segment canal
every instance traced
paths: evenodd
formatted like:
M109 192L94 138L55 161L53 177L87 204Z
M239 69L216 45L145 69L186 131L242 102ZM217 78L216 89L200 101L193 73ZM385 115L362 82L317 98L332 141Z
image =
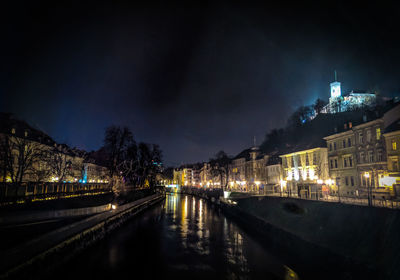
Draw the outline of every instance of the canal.
M116 279L137 278L140 274L142 278L152 279L162 277L166 279L182 278L193 279L297 279L296 273L267 251L258 243L243 231L231 220L227 218L213 205L205 200L187 195L169 194L163 202L133 218L100 241L75 256L47 278L52 279Z

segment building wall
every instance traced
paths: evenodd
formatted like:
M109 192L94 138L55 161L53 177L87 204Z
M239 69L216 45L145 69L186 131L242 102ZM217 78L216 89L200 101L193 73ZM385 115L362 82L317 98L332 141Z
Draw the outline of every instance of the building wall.
M382 178L381 185L387 185L395 198L400 196L400 130L395 131L384 134L385 144L386 142L387 164L388 173L386 178Z
M356 195L357 191L360 187L360 183L357 168L355 136L353 131L351 130L345 132L336 134L325 138L327 141L329 172L330 177L333 181L333 185L335 186L335 191L337 191L343 196L351 196Z
M282 179L282 165L280 164L275 164L273 165L268 165L266 166L267 174L267 184L280 184Z
M305 150L283 155L281 156L282 160L283 176L286 183L286 191L292 196L311 197L316 196L316 192L321 193L323 185L328 184L329 174L328 163L327 148L321 147L312 149Z
M59 145L49 146L36 141L29 140L11 135L0 134L0 141L3 141L7 137L9 137L10 141L18 146L25 145L25 154L31 153L40 154L40 157L36 156L31 166L26 171L22 179L22 182L31 182L35 181L48 182L55 182L61 180L67 182L83 181L84 171L85 169L84 158L69 153L66 149L64 145ZM94 164L90 164L90 172L85 174L94 180L101 179L108 182L107 178L108 174L106 168ZM63 160L58 161L61 169L65 170L63 178L58 178L59 175L50 162L54 162L54 158L57 156ZM16 172L18 165L19 150L14 148L11 152L14 162L14 172ZM5 181L11 181L10 174L6 174ZM0 180L4 180L2 173Z
M353 129L356 140L357 162L357 167L361 188L361 190L366 190L369 185L376 190L384 186L379 186L380 178L384 176L387 171L386 148L384 139L382 135L384 128L384 122L381 118L355 127ZM368 174L368 178L364 175Z

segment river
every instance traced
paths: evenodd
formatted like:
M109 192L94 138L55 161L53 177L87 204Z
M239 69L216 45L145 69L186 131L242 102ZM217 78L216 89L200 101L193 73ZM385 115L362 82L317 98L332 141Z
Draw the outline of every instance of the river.
M186 195L168 194L163 202L147 210L133 218L100 241L83 251L61 266L54 274L57 279L134 279L152 279L156 278L169 279L279 279L297 279L297 274L264 249L260 244L245 233L231 220L226 217L216 208L206 200Z

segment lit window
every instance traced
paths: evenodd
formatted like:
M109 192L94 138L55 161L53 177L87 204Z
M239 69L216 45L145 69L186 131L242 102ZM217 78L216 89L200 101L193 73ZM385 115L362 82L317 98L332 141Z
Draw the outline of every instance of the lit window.
M397 150L397 145L395 140L392 140L392 150Z
M12 134L15 134L16 131L15 128L12 128L11 131Z
M381 130L382 129L378 128L376 130L376 139L379 140L380 140L381 136Z

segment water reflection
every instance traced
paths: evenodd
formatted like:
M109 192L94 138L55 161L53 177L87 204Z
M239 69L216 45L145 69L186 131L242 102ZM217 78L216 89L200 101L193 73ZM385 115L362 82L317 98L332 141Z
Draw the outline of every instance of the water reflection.
M63 267L69 268L55 273L58 279L74 279L78 270L81 278L87 277L92 279L113 279L126 278L125 274L131 275L144 273L148 279L165 277L199 279L210 278L217 279L297 279L292 277L297 275L285 266L237 227L234 223L221 214L213 205L204 200L190 196L171 194L166 197L165 202L153 208L134 218L100 242L86 250ZM49 279L55 279L52 275Z
M174 270L178 270L183 269L208 271L221 274L221 276L239 278L252 276L252 278L258 276L273 278L277 277L284 278L286 272L284 266L262 249L261 247L248 237L245 238L243 233L233 223L202 199L197 198L185 195L172 194L167 196L164 206L164 210L166 217L166 223L170 225L166 236L176 236L177 231L179 234L179 243L182 248L175 251L175 256L180 260L176 263L171 262L170 267ZM182 259L186 265L182 265Z

